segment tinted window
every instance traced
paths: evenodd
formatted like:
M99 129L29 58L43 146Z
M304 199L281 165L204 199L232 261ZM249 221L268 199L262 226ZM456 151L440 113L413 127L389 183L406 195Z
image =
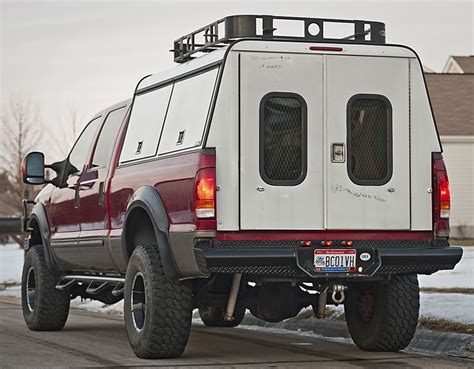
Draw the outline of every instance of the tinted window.
M385 97L377 95L357 95L349 100L348 107L348 126L347 130L348 134L347 140L348 150L348 173L353 182L358 184L379 185L387 183L391 176L392 160L392 147L391 143L392 129L392 111L390 103Z
M108 160L114 138L115 138L120 125L123 119L123 116L125 112L125 107L113 111L108 114L104 123L101 130L95 149L92 162L92 167L100 167L105 166Z
M265 182L275 185L295 185L301 183L306 175L306 142L307 110L305 101L301 96L291 93L270 93L263 97L260 106L260 173Z
M94 137L101 119L97 118L90 122L82 132L75 144L69 155L69 162L75 170L73 174L77 173L82 171L83 167L86 162L89 151Z
M163 132L158 151L160 155L166 153L193 147L201 145L201 142L208 115L218 70L217 68L210 71L186 79L175 83L169 107Z
M172 89L172 85L170 85L159 89L136 96L134 101L130 118L125 139L120 158L121 163L133 160L149 157L156 155L158 143L168 106L170 96Z

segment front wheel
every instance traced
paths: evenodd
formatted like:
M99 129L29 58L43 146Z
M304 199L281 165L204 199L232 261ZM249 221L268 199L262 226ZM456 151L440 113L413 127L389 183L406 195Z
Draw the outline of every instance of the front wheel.
M45 259L43 245L37 245L30 248L26 254L23 268L22 277L21 293L22 297L22 307L24 319L29 329L35 331L56 331L61 330L64 326L68 317L70 302L70 296L68 292L64 291L60 291L55 288L56 284L59 280L59 276L48 268Z
M354 342L360 349L368 351L397 351L405 348L413 338L417 325L419 313L419 288L417 275L394 275L388 283L379 282L354 284L349 287L345 304L345 315L348 328Z
M147 359L172 358L180 356L185 348L190 334L193 303L192 298L192 287L189 281L177 281L165 275L159 253L155 245L141 245L136 247L130 259L126 273L124 300L124 315L127 333L130 344L134 352L138 357Z

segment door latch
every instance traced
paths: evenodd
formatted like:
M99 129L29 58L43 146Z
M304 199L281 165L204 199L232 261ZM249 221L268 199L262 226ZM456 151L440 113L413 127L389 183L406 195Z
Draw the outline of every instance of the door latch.
M344 163L345 161L345 147L344 143L333 143L331 146L331 161L334 163Z

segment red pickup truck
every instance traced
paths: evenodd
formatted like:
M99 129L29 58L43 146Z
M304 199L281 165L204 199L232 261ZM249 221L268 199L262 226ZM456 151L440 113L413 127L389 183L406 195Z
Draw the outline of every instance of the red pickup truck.
M224 18L174 41L174 58L181 65L168 72L143 78L138 84L132 98L100 111L89 121L65 160L46 166L43 153L30 152L22 165L25 183L46 184L35 200L31 213L26 212L31 201L24 199L26 239L22 289L24 319L31 330L62 330L68 315L70 299L80 296L111 304L124 299L124 315L128 337L135 354L143 358L166 358L179 356L186 347L194 307L207 326L232 327L240 324L247 309L256 317L269 322L284 320L311 306L318 317L324 317L327 304L344 304L347 325L355 343L363 350L394 351L406 347L415 333L419 308L418 275L454 268L462 256L462 249L449 246L449 183L419 59L410 48L385 44L384 26L381 22L245 15ZM353 24L355 34L344 39L329 38L322 28L329 23ZM274 34L278 20L298 22L306 27L302 37ZM45 179L46 168L57 174L52 180Z

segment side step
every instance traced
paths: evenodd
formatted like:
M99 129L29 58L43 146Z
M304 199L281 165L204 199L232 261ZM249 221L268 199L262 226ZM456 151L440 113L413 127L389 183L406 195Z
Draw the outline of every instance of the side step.
M111 293L114 297L119 297L123 296L124 288L125 278L114 277L110 277L77 275L65 275L59 282L56 286L56 289L62 291L66 290L78 284L78 282L89 282L86 292L87 294L92 295L98 294L103 291L106 287L111 286L115 286Z

